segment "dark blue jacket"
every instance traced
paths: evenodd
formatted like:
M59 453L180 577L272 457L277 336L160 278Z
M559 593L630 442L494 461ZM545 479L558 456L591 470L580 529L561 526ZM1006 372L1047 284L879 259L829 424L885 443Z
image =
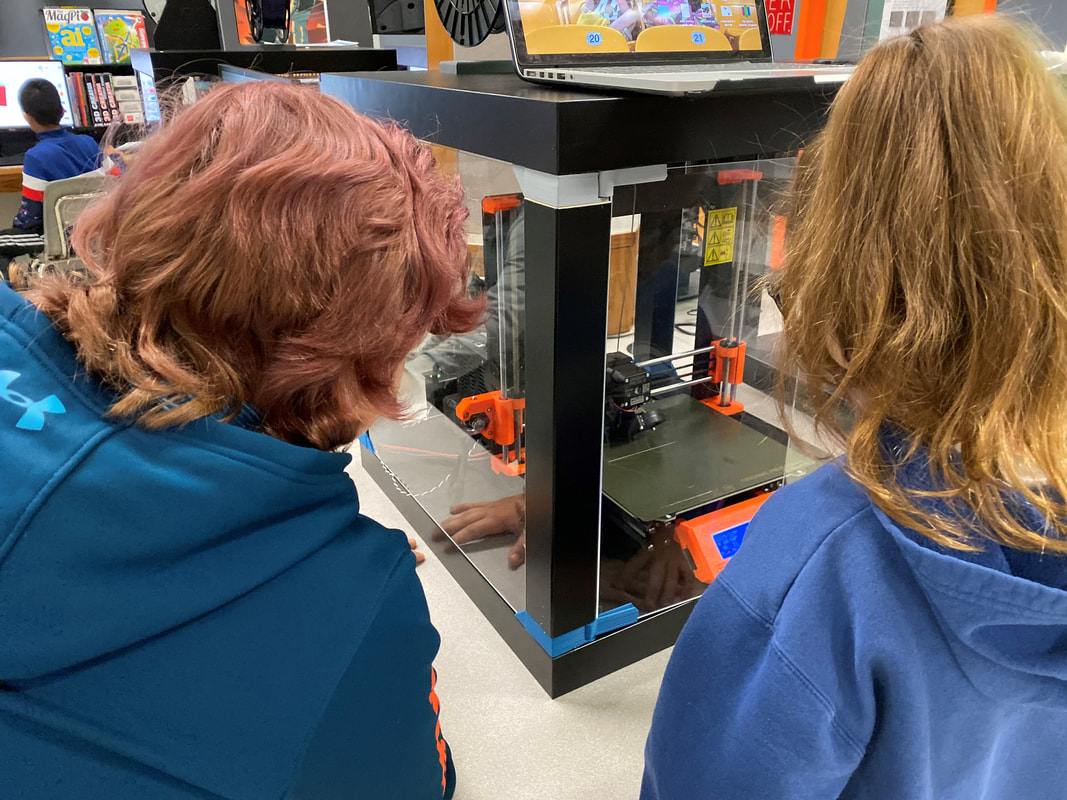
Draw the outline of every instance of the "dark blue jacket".
M38 133L38 142L24 154L22 200L12 227L38 232L43 229L43 204L44 190L50 182L78 176L96 170L100 165L100 154L97 142L91 136L75 134L65 129Z
M185 800L201 798L330 800L355 797L438 800L451 791L451 766L438 724L431 663L439 647L405 537L360 515L354 486L344 471L350 456L297 447L253 431L248 413L234 425L207 418L180 430L150 432L102 417L113 396L79 369L73 349L35 308L4 286L0 291L0 447L5 467L0 503L0 797L4 800Z
M837 465L828 465L772 497L755 517L741 549L700 600L671 657L647 745L642 800L1057 800L1067 795L1067 560L1025 554L990 544L980 553L947 552L890 521Z

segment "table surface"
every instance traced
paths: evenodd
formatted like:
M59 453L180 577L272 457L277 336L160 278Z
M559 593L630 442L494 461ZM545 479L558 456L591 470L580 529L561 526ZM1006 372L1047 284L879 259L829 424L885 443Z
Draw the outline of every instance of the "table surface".
M12 193L21 191L22 181L22 165L13 165L11 166L0 166L0 193Z
M199 74L217 75L219 65L224 64L247 68L255 68L267 73L278 74L290 71L369 70L396 70L397 60L395 50L386 48L300 47L288 45L272 45L268 48L249 48L225 50L150 50L149 58L157 80ZM140 57L134 56L135 64Z
M323 73L321 91L344 100L357 110L372 117L401 122L417 136L429 141L556 175L576 174L657 164L746 158L795 151L819 129L837 88L829 85L770 89L736 88L695 96L679 97L547 87L525 82L513 74L446 74L433 72Z

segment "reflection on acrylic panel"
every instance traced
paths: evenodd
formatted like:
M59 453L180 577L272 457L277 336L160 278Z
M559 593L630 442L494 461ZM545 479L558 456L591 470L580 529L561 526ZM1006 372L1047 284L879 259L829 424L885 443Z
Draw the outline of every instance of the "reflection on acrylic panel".
M459 175L466 189L470 214L466 225L472 265L469 292L486 298L487 312L484 322L471 332L446 336L429 335L407 361L402 389L410 410L407 422L379 422L370 430L377 456L403 488L441 528L440 536L449 536L516 612L525 608L525 311L525 206L513 171L505 164L437 147L438 168Z
M330 41L326 5L326 0L233 0L238 29L239 40L243 44L273 43L278 44L320 44Z

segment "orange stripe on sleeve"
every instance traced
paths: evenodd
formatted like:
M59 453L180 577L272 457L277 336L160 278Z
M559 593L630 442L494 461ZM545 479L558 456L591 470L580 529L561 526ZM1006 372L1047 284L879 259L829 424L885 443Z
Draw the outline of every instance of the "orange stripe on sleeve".
M442 735L440 720L436 720L435 732L436 744L442 772L442 794L447 790L447 751L445 742ZM440 711L440 702L435 690L436 688L436 670L431 667L431 690L429 696L430 703L435 715L439 715Z

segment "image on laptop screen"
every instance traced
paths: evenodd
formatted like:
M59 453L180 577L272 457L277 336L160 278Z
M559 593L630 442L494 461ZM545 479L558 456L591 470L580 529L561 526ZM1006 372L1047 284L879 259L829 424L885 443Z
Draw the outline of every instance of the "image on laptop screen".
M720 2L716 0L519 0L518 4L527 54L532 55L560 55L638 53L684 53L688 52L759 53L764 49L756 3Z
M27 61L0 61L0 129L28 128L28 124L23 117L18 100L19 91L25 82L34 78L44 78L54 85L58 91L65 111L60 124L68 127L73 124L73 118L71 113L65 76L62 63L57 61Z

